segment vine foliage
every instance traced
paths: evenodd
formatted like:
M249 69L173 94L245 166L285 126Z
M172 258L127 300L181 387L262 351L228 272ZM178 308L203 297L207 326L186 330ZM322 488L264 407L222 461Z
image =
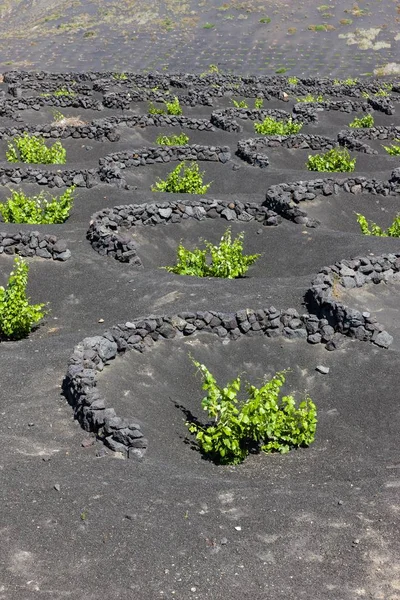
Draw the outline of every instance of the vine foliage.
M204 250L196 248L194 251L187 250L181 243L177 250L177 265L165 268L170 272L182 275L188 275L200 277L213 277L233 279L239 277L243 277L250 267L260 256L260 254L246 255L243 254L243 246L244 234L240 233L233 241L231 235L231 230L229 227L223 235L218 246L206 241Z
M317 407L307 395L297 408L293 396L280 396L281 388L285 382L286 371L277 372L270 380L264 382L260 389L247 383L246 390L247 397L243 402L237 398L241 388L241 377L239 376L227 383L225 387L219 386L215 378L205 365L192 358L192 362L198 369L203 379L203 388L207 393L202 402L202 407L206 411L211 422L205 425L193 420L187 422L188 430L195 435L199 448L205 456L218 464L237 464L242 462L251 451L262 451L267 453L275 451L286 453L293 448L308 446L314 441L317 421Z
M10 275L6 288L0 286L0 336L11 339L19 339L27 336L35 325L41 320L46 313L45 304L30 304L26 292L29 268L26 262L22 258L17 256L14 261L14 268Z

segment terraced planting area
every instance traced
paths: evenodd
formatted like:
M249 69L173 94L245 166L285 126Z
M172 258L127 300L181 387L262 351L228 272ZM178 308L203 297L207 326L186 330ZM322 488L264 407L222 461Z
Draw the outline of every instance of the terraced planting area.
M1 383L0 527L4 567L0 580L0 600L125 598L238 599L398 600L400 593L398 497L399 477L399 336L400 228L396 223L400 193L399 137L400 85L398 79L331 80L224 75L211 68L201 75L98 72L60 74L22 71L5 72L0 88L0 279ZM274 407L272 387L257 395L267 381L285 370L282 392L306 403L302 413L284 412L285 398ZM18 322L27 305L16 305L21 265L28 266L27 295L45 316ZM242 383L237 405L241 410L247 397L264 399L263 411L236 412L229 402L236 398L239 375ZM210 438L217 431L227 443L222 454L196 439L195 428ZM206 366L221 388L208 380L210 395L202 389L201 364ZM230 242L242 244L247 266L239 255L221 255ZM228 404L234 418L224 421ZM266 428L266 411L275 424ZM239 446L232 442L240 429ZM311 399L317 412L315 428Z

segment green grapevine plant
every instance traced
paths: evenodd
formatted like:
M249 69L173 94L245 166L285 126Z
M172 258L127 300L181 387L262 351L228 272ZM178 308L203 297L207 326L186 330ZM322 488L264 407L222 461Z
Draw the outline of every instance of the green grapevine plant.
M73 194L75 187L71 186L59 198L55 197L48 198L44 192L32 197L26 196L22 190L19 191L15 190L11 191L11 197L7 199L5 203L0 203L0 216L4 222L11 223L50 224L56 224L63 223L68 217L73 205Z
M56 141L51 147L47 147L43 138L25 133L12 139L14 140L8 143L8 150L6 153L7 160L14 163L19 162L35 164L66 164L66 151L63 147L60 141Z
M356 159L352 159L347 149L332 148L332 149L323 154L309 155L307 164L306 165L308 170L324 172L351 172L355 170Z
M187 193L194 194L205 194L212 183L203 184L203 177L204 173L199 172L199 165L194 161L187 166L184 160L168 175L166 181L160 180L152 186L151 190L155 192Z
M44 308L45 304L29 304L29 300L26 294L26 290L28 279L28 273L29 269L27 264L22 258L17 256L14 261L14 269L10 274L6 288L0 286L0 336L10 339L20 339L27 336L32 329L43 317L47 312Z
M182 275L188 275L200 277L213 277L233 279L239 277L243 277L250 267L260 256L260 254L248 255L243 255L243 244L244 234L240 233L232 242L230 227L223 234L219 246L206 241L204 250L196 249L193 251L187 250L181 243L178 247L177 252L177 265L165 268L170 272Z
M200 450L203 454L218 464L237 464L242 462L251 451L262 451L267 453L275 451L286 453L292 448L308 446L314 441L317 421L317 413L316 406L308 396L296 407L293 396L284 396L280 398L280 390L285 381L286 371L277 372L269 381L265 381L260 388L246 384L247 400L241 401L237 398L241 388L241 376L237 377L222 387L218 385L215 378L204 364L192 359L193 364L197 367L203 378L203 389L208 393L202 402L202 406L212 421L205 426L193 421L187 423L190 432L195 434Z

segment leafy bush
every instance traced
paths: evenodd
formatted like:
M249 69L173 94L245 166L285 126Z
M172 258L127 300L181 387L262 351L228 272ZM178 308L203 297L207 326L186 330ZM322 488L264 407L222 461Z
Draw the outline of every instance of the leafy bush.
M166 136L161 136L157 137L156 142L157 144L161 145L174 146L178 146L187 144L189 142L189 138L186 134L182 133L178 135Z
M243 245L244 233L239 234L232 242L230 228L228 228L222 237L219 246L206 241L204 250L198 249L191 251L184 248L182 244L179 245L177 251L177 265L172 267L166 267L167 271L182 275L188 275L200 277L215 277L232 279L244 276L252 264L259 258L260 254L248 255L243 255Z
M157 192L185 193L196 194L205 194L211 184L203 184L203 177L204 173L199 172L199 165L194 161L187 166L184 160L168 175L166 181L160 180L151 188L152 191Z
M163 109L155 107L156 106L152 103L154 102L149 102L149 106L148 110L149 114L158 115L165 115L166 113L167 112Z
M262 109L263 107L264 99L262 98L256 98L254 102L254 108L257 109Z
M298 78L294 76L290 76L289 78L288 76L288 82L289 84L294 86L298 84Z
M314 441L317 421L317 413L315 405L308 396L296 407L294 398L290 396L279 397L281 388L285 381L285 371L277 372L271 380L265 382L260 388L247 384L247 399L241 403L237 397L241 387L241 376L236 377L224 387L218 386L216 380L206 366L192 359L193 363L199 370L203 378L203 389L207 391L207 395L201 405L213 422L204 426L194 421L186 423L190 432L196 434L196 439L202 453L215 462L221 464L236 464L242 462L250 452L254 450L268 452L277 451L284 453L295 447L308 446Z
M13 141L8 143L8 150L6 153L6 157L9 162L21 162L35 164L65 164L66 160L66 151L63 147L60 141L56 141L51 147L47 147L43 138L25 133L14 138Z
M306 96L296 98L296 101L300 103L310 103L323 102L324 100L322 95L315 96L311 94L307 94Z
M0 285L0 335L7 338L14 339L19 339L27 336L32 329L43 317L47 312L44 308L44 304L29 305L29 300L26 295L26 290L28 279L28 266L22 258L16 257L14 261L14 270L11 271L6 290Z
M348 78L344 80L336 79L334 79L334 85L342 85L353 86L357 84L358 83L358 79L356 77L355 79L351 78Z
M177 96L175 96L173 101L169 102L165 100L165 104L167 109L167 114L170 115L182 115L182 109L180 105L179 100Z
M361 232L365 235L384 237L400 237L400 213L397 214L391 226L384 230L375 223L367 221L366 217L356 212L357 220L361 228Z
M232 104L233 102L234 107L239 108L244 108L244 109L248 108L248 105L246 101L245 100L239 101L235 101L237 100L232 99Z
M353 121L349 123L349 127L354 128L369 128L374 126L374 119L372 115L368 114L363 117L359 118L355 117Z
M52 96L57 97L66 96L73 97L77 94L73 91L68 89L68 88L63 87L58 89L53 92L46 92L41 94L42 97L48 97Z
M306 165L308 170L324 172L351 172L355 170L356 159L352 159L347 149L332 148L332 149L323 154L309 155L307 164Z
M287 121L278 121L271 117L267 116L262 123L254 122L254 128L257 133L267 135L287 135L297 133L300 131L303 125L302 123L294 123L290 117Z
M114 73L113 76L114 79L119 80L127 80L127 75L124 73Z
M396 144L392 144L389 146L384 146L383 144L383 148L387 151L386 152L393 156L400 156L400 145ZM395 142L399 142L400 144L400 140L397 140L396 138Z
M73 194L75 187L71 186L59 198L55 197L48 199L43 191L37 196L30 197L26 196L23 191L12 190L12 196L4 203L0 203L0 214L4 222L15 223L44 224L56 224L63 223L68 217L73 205Z

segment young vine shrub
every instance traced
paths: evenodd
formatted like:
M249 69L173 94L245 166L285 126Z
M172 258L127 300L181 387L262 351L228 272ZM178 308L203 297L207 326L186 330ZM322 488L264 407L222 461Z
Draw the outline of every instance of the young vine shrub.
M189 142L189 138L186 134L182 133L178 135L166 136L158 136L155 142L159 145L174 146L178 146L185 145Z
M14 261L14 268L10 275L6 289L0 285L0 336L11 339L19 339L27 336L35 325L43 318L47 311L44 308L46 304L29 304L29 300L26 294L26 289L28 281L28 274L29 268L26 262L20 257L16 257Z
M312 171L327 172L351 172L355 170L356 159L352 159L347 149L345 148L341 149L333 148L332 149L323 154L309 155L307 164L306 165L307 169Z
M400 213L397 214L392 224L385 230L384 230L374 222L369 222L363 214L356 213L357 218L357 222L359 223L361 231L364 235L376 236L381 237L400 237Z
M248 255L243 255L243 247L244 235L242 231L232 242L231 231L229 226L221 238L219 245L214 245L210 242L205 242L205 250L197 249L193 251L185 249L181 243L177 250L177 265L165 268L170 272L182 275L188 275L200 277L213 277L235 279L233 278L243 277L250 267L260 256L260 254Z
M286 453L293 448L308 446L314 441L317 422L317 413L316 406L308 396L297 407L293 396L280 396L280 390L285 381L285 371L278 372L259 388L248 384L246 389L247 399L241 402L237 397L241 389L241 376L237 377L222 387L218 385L215 378L204 364L192 359L193 364L197 367L203 378L203 388L207 393L202 402L202 406L211 420L211 424L203 425L193 421L187 422L188 430L195 435L201 452L206 456L218 464L237 464L242 462L251 451L276 452Z
M374 120L373 115L369 114L365 116L360 118L355 117L353 121L349 123L349 127L352 128L370 128L374 126Z
M278 121L271 117L267 116L262 123L255 122L254 127L256 133L266 135L287 135L294 134L298 133L301 129L303 125L302 123L294 123L290 117L287 121Z
M182 115L182 109L180 105L179 100L177 96L175 96L173 101L170 102L166 101L164 102L167 110L167 114L170 115L178 115L176 116Z
M22 190L15 190L11 191L11 197L7 199L5 203L0 203L0 216L3 221L9 223L49 224L56 224L63 223L68 217L73 205L73 194L75 187L71 186L59 198L55 197L48 198L46 194L42 192L36 196L30 197L26 196Z
M400 140L396 139L397 140L393 140L397 143L394 143L389 146L387 146L383 145L383 147L388 154L392 156L400 156Z
M166 181L160 180L152 186L151 190L155 192L185 193L196 194L205 194L212 183L203 184L203 177L204 173L199 172L199 167L196 162L192 162L187 166L185 161L183 161L168 175Z
M63 147L60 141L56 141L51 147L47 147L43 138L25 133L14 138L13 141L8 143L8 150L6 154L7 161L15 163L20 162L34 164L66 164L66 151Z

